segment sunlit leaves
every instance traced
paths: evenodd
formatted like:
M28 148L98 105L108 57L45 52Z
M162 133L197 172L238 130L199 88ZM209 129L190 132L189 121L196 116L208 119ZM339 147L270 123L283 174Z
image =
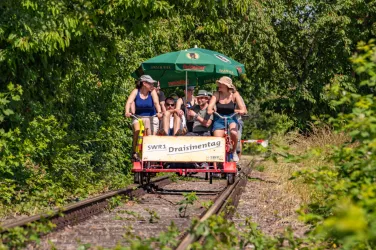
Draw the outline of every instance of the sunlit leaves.
M130 166L129 157L131 136L130 121L123 118L123 105L129 91L135 85L130 75L142 61L162 53L189 48L195 45L221 52L245 64L247 76L235 82L247 104L259 116L252 116L245 131L249 134L266 137L273 132L285 132L295 124L304 127L312 114L317 115L347 111L336 120L336 126L351 132L354 141L361 142L364 147L344 146L335 160L338 169L321 168L316 172L300 173L309 175L307 181L319 187L322 192L334 189L328 196L329 203L322 213L327 217L337 197L351 190L354 200L369 203L374 191L366 182L373 179L372 163L374 159L376 126L373 93L376 56L372 45L365 43L359 45L360 54L353 58L362 86L357 85L358 80L348 59L360 39L368 40L374 27L374 5L361 0L332 2L295 0L291 1L219 0L200 1L196 0L64 0L60 1L30 0L2 0L0 22L0 124L0 169L10 188L0 188L0 197L9 204L44 196L50 197L45 205L61 203L70 195L84 196L96 190L118 187L125 183ZM18 85L11 85L6 89L9 81L22 85L24 94ZM357 186L359 179L365 182L364 186ZM288 156L288 161L298 161L295 157Z
M376 107L375 96L364 91L364 93L355 93L357 89L348 90L344 84L334 84L331 91L339 100L332 104L339 110L343 111L335 118L330 119L331 123L340 131L347 133L352 137L348 144L336 149L332 159L335 166L330 169L332 176L319 168L305 172L301 171L297 175L302 176L308 182L314 180L314 188L325 198L315 204L311 204L310 208L311 216L323 216L318 220L314 222L317 227L313 232L316 237L321 238L328 242L332 240L345 249L359 249L374 248L376 244L376 238L374 232L376 196L376 189L374 184L376 176L376 142ZM359 53L353 56L352 61L356 70L362 78L355 83L365 86L373 86L373 77L376 71L375 63L373 59L376 51L372 40L370 43L363 43L358 44Z

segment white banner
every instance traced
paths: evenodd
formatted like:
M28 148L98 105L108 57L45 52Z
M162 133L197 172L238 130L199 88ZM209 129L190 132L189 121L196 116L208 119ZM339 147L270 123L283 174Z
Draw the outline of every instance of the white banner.
M220 137L202 136L176 136L178 137L170 136L144 136L143 141L143 146L142 161L183 162L223 162L225 158L225 139Z

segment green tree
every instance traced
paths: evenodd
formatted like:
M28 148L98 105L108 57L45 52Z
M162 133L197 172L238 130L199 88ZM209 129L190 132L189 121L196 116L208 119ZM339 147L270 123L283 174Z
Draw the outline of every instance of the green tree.
M354 74L348 58L359 40L367 40L375 34L375 5L364 0L331 2L294 0L288 1L222 0L218 1L180 0L176 1L158 0L77 0L71 1L15 0L2 0L0 6L0 91L5 96L10 82L23 89L22 96L6 105L15 113L6 116L0 126L8 136L0 153L2 159L8 159L7 168L13 170L8 173L1 172L1 177L5 178L1 185L8 188L12 184L14 204L34 195L42 196L43 190L52 190L46 203L50 204L63 202L65 196L81 196L99 189L107 189L123 185L129 171L130 122L123 118L123 104L135 81L129 76L143 60L162 53L197 46L221 52L245 64L247 76L235 82L254 118L248 123L247 136L256 130L285 131L293 125L304 128L313 115L329 114L334 115L347 107L333 106L331 101L336 98L329 90L331 86L338 86L342 89L363 94L372 93L372 87L355 85L357 78Z

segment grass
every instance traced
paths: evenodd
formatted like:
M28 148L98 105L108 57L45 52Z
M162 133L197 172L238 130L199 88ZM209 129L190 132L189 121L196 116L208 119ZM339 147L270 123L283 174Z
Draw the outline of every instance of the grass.
M270 157L254 168L249 178L253 181L260 181L258 188L260 203L264 204L264 208L260 217L268 217L272 211L280 218L279 224L288 224L292 225L298 223L296 211L301 207L309 203L313 197L316 199L321 195L314 191L312 187L304 183L300 178L291 180L293 173L300 170L309 169L315 169L320 166L334 166L330 159L333 150L333 146L339 146L349 141L349 138L343 134L335 133L328 127L323 127L319 128L313 126L309 135L303 135L297 132L291 132L285 135L276 135L272 140L270 148L272 157Z
M77 191L77 193L73 193L59 189L60 194L56 194L54 189L46 188L40 191L36 194L31 193L26 200L19 203L5 204L0 204L0 223L6 224L8 222L19 219L24 217L42 213L49 213L54 209L59 208L78 201L105 193L112 190L116 190L127 186L131 183L132 179L129 175L122 175L110 181L103 181L93 184L89 183L83 188Z

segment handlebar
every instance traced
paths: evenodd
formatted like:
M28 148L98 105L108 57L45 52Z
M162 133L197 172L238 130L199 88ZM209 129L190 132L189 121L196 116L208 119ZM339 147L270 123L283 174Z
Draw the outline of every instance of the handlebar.
M213 113L219 117L219 118L224 119L229 119L235 116L236 115L238 114L236 113L231 114L233 115L227 116L223 116L216 112Z
M140 116L133 114L131 114L131 117L135 119L139 119L143 117L144 116ZM152 115L154 116L150 116L152 117L156 117L158 115Z
M131 117L135 119L139 119L139 117L133 114L131 114Z

